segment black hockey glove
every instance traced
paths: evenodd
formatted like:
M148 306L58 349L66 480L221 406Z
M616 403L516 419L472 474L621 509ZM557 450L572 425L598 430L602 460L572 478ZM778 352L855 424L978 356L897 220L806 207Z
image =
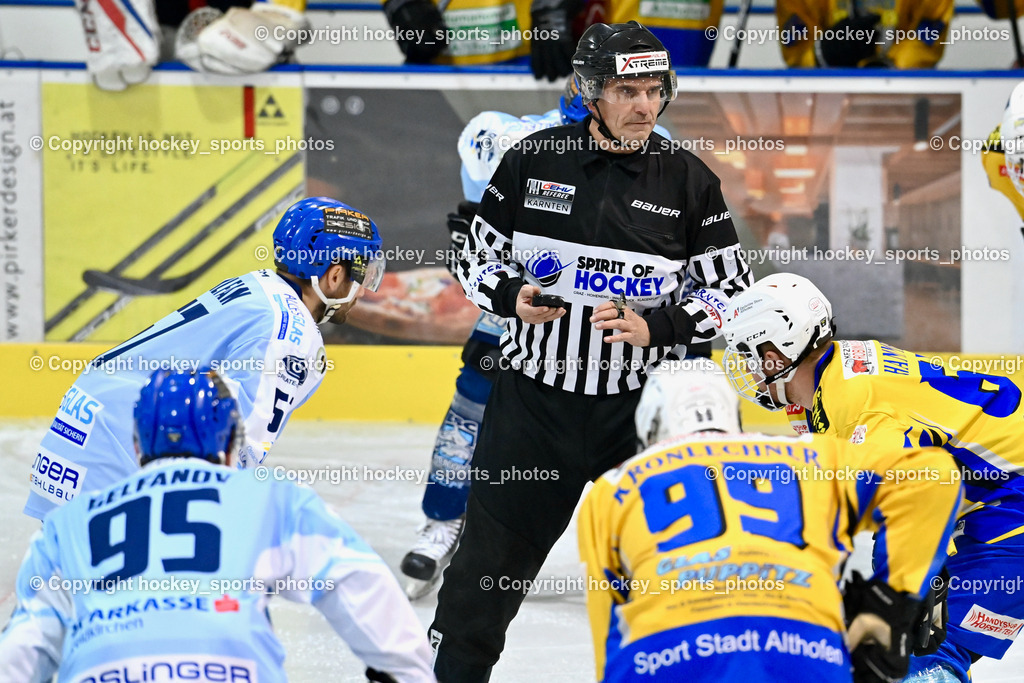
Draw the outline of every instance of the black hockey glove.
M876 27L882 18L878 14L870 13L864 16L844 18L826 30L825 35L817 44L819 59L825 65L833 67L855 67L863 65L871 66L880 65L875 63L878 50L876 43L879 33ZM861 64L866 60L870 60L871 64Z
M922 604L922 611L914 633L914 646L913 655L920 656L934 654L945 639L947 632L948 614L947 601L950 576L948 570L944 567L938 576L931 582L932 586Z
M376 683L397 683L396 679L388 674L368 667L365 674L368 681Z
M906 676L909 668L909 659L914 645L912 638L922 611L921 602L904 593L893 590L887 583L877 580L867 581L857 572L853 572L851 581L847 583L844 598L844 608L847 620L848 639L854 671L854 683L894 683Z
M539 80L546 78L552 82L559 80L573 72L571 61L576 49L576 44L571 29L571 18L579 8L578 0L533 0L531 7L532 34L531 45L531 65L534 76Z
M458 280L458 265L460 261L458 255L465 250L471 225L479 206L477 202L464 201L459 203L457 212L448 214L447 219L447 225L450 235L450 245L445 257L445 264L452 276Z
M384 4L384 11L389 24L397 33L397 43L409 64L423 64L431 62L448 46L447 29L441 13L431 0L387 0Z

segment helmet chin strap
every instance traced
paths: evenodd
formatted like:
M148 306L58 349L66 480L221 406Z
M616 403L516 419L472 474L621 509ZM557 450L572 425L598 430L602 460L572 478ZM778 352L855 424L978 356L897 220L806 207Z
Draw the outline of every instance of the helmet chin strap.
M771 385L775 387L779 402L787 406L790 402L787 397L785 388L788 380L792 375L788 377L781 377L772 382Z
M326 307L324 314L317 322L318 325L327 322L341 306L354 300L361 287L359 283L352 281L349 293L346 297L333 299L326 296L321 289L319 282L319 277L315 275L311 277L311 284L314 291Z
M818 334L805 348L791 363L791 364L773 376L764 378L767 386L775 386L779 400L783 406L790 404L791 402L787 396L785 387L793 378L799 365L818 347L815 344Z
M614 144L621 146L621 143L613 135L610 130L606 125L598 105L599 100L594 100L593 103L595 112L594 117L598 124L598 132L602 134L607 139Z

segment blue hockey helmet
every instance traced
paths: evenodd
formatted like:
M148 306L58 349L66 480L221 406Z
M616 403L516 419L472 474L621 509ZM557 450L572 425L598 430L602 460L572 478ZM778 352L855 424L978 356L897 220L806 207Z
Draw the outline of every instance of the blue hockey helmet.
M136 447L139 452L141 466L161 457L195 457L221 464L228 464L230 456L241 439L243 430L236 402L222 378L212 370L173 373L168 370L157 370L142 389L134 410Z
M560 98L559 102L562 124L569 124L578 122L584 119L589 113L583 102L578 83L574 73L568 77L563 94Z
M337 307L354 299L360 286L375 292L380 287L386 265L381 248L382 241L376 225L367 215L339 201L326 197L314 197L301 200L288 208L275 229L273 237L275 264L278 269L304 280L309 278L316 293L329 309L320 322L329 318ZM321 290L319 280L333 264L347 263L350 278L357 284L344 299L328 299Z

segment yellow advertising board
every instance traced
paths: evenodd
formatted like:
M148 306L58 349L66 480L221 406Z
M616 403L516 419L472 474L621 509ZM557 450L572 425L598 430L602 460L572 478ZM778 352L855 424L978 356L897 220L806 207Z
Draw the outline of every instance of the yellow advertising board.
M229 276L273 265L271 231L285 208L304 193L303 113L301 87L143 85L121 93L108 93L86 84L44 83L42 87L45 286L45 328L47 341L120 342Z

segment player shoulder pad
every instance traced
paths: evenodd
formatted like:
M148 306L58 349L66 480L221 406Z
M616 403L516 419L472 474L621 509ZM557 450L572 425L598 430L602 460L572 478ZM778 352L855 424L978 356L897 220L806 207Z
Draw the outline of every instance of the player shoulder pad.
M303 355L309 356L317 349L323 349L323 339L316 322L303 302L295 293L289 290L281 290L272 293L268 292L273 303L275 319L271 342L287 345Z
M471 119L461 133L458 143L458 151L464 167L472 178L486 180L492 176L505 152L518 142L533 132L546 129L561 124L557 109L541 115L530 115L518 117L503 112L491 111L482 112Z

